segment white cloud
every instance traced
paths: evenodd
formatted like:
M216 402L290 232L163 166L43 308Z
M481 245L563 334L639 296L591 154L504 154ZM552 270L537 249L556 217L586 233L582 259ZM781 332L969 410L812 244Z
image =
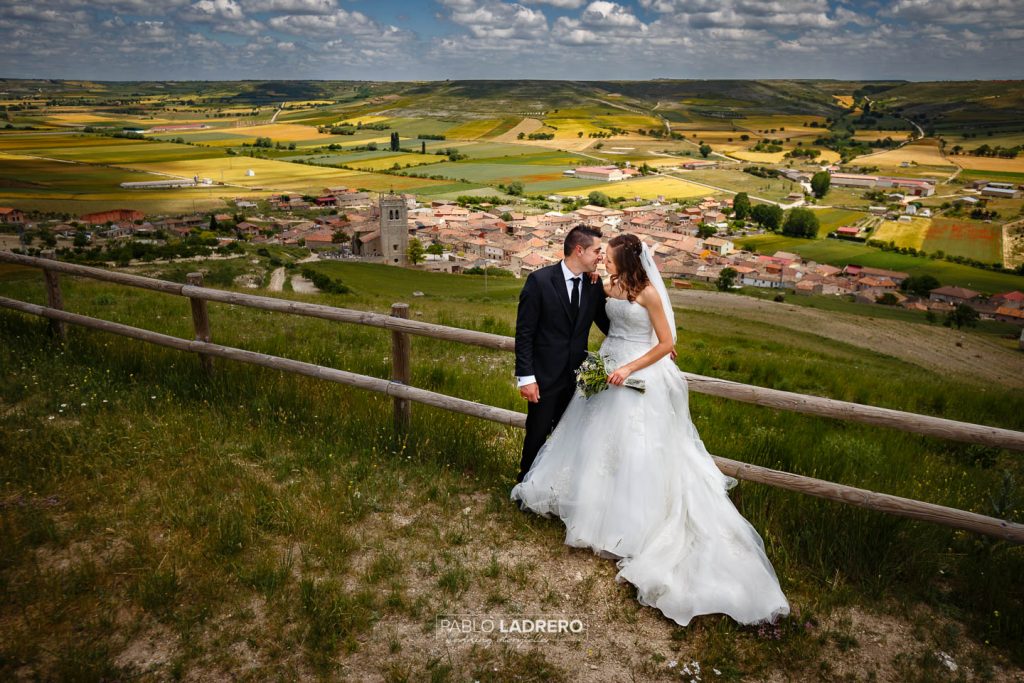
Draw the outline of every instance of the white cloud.
M544 4L563 9L577 9L583 5L587 0L522 0L526 4Z
M281 12L291 14L331 14L338 9L336 0L240 0L247 11L255 12Z
M482 39L501 40L513 39L535 41L548 31L547 19L543 12L526 7L517 3L510 4L502 2L490 1L479 4L459 1L453 2L446 1L446 5L453 9L450 19L455 23L468 29L473 37Z
M581 15L581 23L587 27L598 28L640 28L642 24L627 8L616 3L603 0L598 0L590 3Z

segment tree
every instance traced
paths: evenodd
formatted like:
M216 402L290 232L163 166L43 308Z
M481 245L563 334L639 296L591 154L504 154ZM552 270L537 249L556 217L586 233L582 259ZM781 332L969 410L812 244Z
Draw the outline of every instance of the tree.
M772 204L759 204L753 206L751 210L751 216L754 221L766 230L777 231L782 224L783 214L783 210L779 206Z
M897 296L892 292L886 292L876 299L876 303L890 306L898 304L899 300Z
M332 235L332 243L338 244L348 242L351 240L350 236L341 230L336 230Z
M734 268L726 267L721 272L716 282L716 286L719 291L727 291L731 289L738 273Z
M444 254L444 246L439 242L434 242L426 249L426 253L439 256Z
M826 195L830 187L831 175L826 171L819 171L812 176L811 183L812 190L815 196L820 199Z
M819 221L817 217L811 210L802 208L794 208L789 213L782 228L783 234L790 236L809 238L816 238L819 227Z
M941 283L933 276L929 274L907 277L900 285L901 290L921 297L927 297L931 290L940 287Z
M396 132L392 132L390 135L390 151L399 151L400 147L399 134Z
M707 158L712 151L712 148L707 143L699 145L699 149L700 153L703 158Z
M418 238L413 238L409 240L407 251L407 259L412 265L416 265L425 260L424 254L425 250L422 244Z
M73 241L73 246L78 247L85 247L88 243L88 238L85 231L80 229L75 233Z
M980 317L977 311L968 305L961 303L954 310L947 313L944 323L945 326L949 327L955 325L958 330L964 326L971 327L975 327Z
M514 181L509 184L507 189L507 193L514 196L522 196L524 192L524 186L522 182L518 181Z
M599 191L591 191L588 196L588 200L589 204L602 207L607 207L610 203L609 197L605 194Z
M714 236L717 232L717 228L713 225L706 223L701 223L698 227L697 234L699 238L705 239Z
M739 192L734 198L733 203L734 217L739 220L743 220L751 213L751 206L748 195L744 192Z
M218 231L218 224L215 215L211 213L210 220L208 230L214 233Z
M426 154L425 143L425 141L421 141L421 154Z

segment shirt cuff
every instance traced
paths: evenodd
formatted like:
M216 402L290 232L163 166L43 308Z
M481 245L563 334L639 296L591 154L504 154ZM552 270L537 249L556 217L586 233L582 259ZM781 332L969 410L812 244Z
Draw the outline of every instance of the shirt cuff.
M530 376L517 377L517 387L522 387L536 382L536 377L532 375Z

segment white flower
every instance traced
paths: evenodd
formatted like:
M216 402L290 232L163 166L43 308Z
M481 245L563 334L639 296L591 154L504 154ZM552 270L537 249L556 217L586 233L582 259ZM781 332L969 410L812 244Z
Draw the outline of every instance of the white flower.
M63 403L59 405L61 406L59 407L63 408L67 407L67 404L65 403Z
M155 395L151 395L151 399L154 399L155 401L156 397Z
M54 420L55 418L55 416L51 415L49 417L48 415L48 420Z
M668 668L675 668L678 664L677 660L670 660L667 664Z

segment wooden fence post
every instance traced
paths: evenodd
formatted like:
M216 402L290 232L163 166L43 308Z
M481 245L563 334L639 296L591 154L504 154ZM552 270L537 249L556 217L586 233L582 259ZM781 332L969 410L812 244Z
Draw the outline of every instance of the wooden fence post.
M48 269L44 269L44 275L46 284L48 303L48 307L59 310L64 310L62 292L60 286L59 277L57 273ZM66 342L67 336L66 325L61 321L50 318L50 330L52 335L58 339L60 343Z
M189 297L191 306L196 341L211 342L210 325L206 301L195 297ZM200 363L204 371L209 375L213 373L213 366L212 357L206 354L199 354ZM202 272L187 273L186 280L187 284L192 286L201 287L203 283Z
M410 339L407 333L392 330L392 381L407 385L411 378ZM394 397L394 418L396 430L400 432L406 431L410 425L411 411L411 402L407 399ZM391 316L396 318L409 319L409 305L402 303L394 303L391 309Z

